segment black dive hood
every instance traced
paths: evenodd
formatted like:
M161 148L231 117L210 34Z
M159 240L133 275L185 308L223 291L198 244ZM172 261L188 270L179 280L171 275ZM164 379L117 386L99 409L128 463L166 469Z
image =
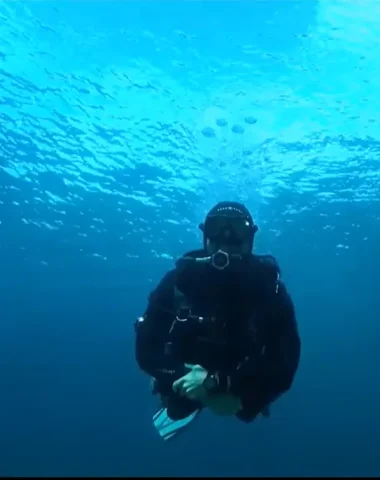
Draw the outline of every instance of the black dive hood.
M251 263L254 238L255 234L258 230L257 226L254 222L251 215L245 206L236 202L220 202L207 214L205 222L200 224L199 227L203 234L203 249L191 251L176 261L177 267L181 267L193 265L204 266L210 265L214 271L233 271L238 272L243 270ZM219 242L215 242L215 238L220 234L211 234L210 229L210 220L219 218L223 220L227 218L227 227L222 225L221 231L224 229L231 230L229 223L233 223L236 219L240 221L238 227L243 219L243 232L239 227L240 233L237 234L238 245L242 244L248 247L249 253L232 253L228 252L228 247L221 246L226 242L224 237ZM210 255L207 251L208 239L213 238L213 248L218 249ZM236 246L236 239L233 240ZM228 242L232 239L229 237Z

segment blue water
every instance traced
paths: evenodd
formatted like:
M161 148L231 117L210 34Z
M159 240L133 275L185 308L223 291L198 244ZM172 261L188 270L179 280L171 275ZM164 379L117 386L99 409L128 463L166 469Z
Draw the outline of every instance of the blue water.
M161 2L75 1L16 2L3 0L0 7L0 475L178 475L380 475L379 270L380 60L379 3L349 0ZM176 440L164 445L150 425L155 406L146 377L136 369L133 348L133 321L145 308L147 295L177 256L201 244L198 222L215 202L227 199L243 201L251 209L260 228L256 251L276 255L295 303L303 347L301 365L292 390L275 404L270 420L260 420L250 425L206 415Z

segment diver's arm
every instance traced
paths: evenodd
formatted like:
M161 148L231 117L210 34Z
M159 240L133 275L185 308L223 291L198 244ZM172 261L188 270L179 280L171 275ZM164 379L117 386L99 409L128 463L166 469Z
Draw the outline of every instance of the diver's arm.
M275 316L274 322L278 329L273 335L270 342L261 356L255 352L249 357L232 372L228 373L219 372L214 375L215 383L214 392L223 393L227 392L239 397L243 406L237 417L244 421L251 421L263 408L276 399L290 388L299 364L301 344L297 329L294 307L284 285L280 283L277 297L270 314Z
M299 364L301 349L301 342L298 332L294 306L292 301L283 283L280 283L277 297L270 314L274 316L273 322L277 329L272 335L264 353L256 363L256 367L252 366L250 373L248 364L245 376L241 371L240 384L237 376L236 388L241 390L242 410L238 413L238 418L246 422L252 421L258 413L291 388Z
M150 294L148 305L144 315L136 323L135 355L137 363L142 370L149 375L157 379L161 385L166 385L170 389L173 382L184 375L188 371L183 364L175 360L166 350L166 344L168 340L169 331L174 319L174 297L175 275L175 271L170 271L164 277L156 289Z

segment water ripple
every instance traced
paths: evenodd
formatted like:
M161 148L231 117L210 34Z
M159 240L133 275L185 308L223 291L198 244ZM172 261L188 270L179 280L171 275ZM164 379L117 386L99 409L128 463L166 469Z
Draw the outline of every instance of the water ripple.
M380 136L377 124L380 99L377 77L380 72L380 61L377 54L380 38L373 19L379 7L373 3L366 12L357 5L309 2L306 25L295 23L280 35L276 21L262 5L238 6L248 13L259 7L262 17L254 29L245 24L237 30L233 21L227 24L211 5L182 5L176 16L156 22L154 5L147 7L143 25L136 5L130 2L108 5L114 15L110 23L104 5L66 4L1 3L0 70L0 166L2 190L1 205L23 224L65 232L68 213L75 207L86 221L72 226L78 237L87 236L91 230L106 235L109 211L116 216L115 225L128 225L129 235L144 236L151 242L154 228L157 243L163 243L167 231L176 231L179 224L191 225L212 201L225 194L241 198L256 209L281 195L298 195L300 199L286 212L289 217L316 204L378 201ZM191 21L185 9L203 9L215 13L211 24ZM118 15L128 15L126 25L118 24ZM306 193L311 199L307 206L300 201ZM130 255L138 255L138 242L130 250Z

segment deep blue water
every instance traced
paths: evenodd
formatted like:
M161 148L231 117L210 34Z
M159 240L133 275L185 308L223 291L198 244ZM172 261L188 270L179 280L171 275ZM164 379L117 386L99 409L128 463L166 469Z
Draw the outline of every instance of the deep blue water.
M336 0L201 2L54 1L2 1L0 7L0 475L216 475L380 475L379 266L380 64L379 3ZM256 251L277 256L296 306L303 346L301 366L291 391L276 403L271 418L247 425L206 415L177 440L164 445L150 426L155 405L146 380L133 361L133 321L145 308L147 295L177 256L199 245L201 238L196 226L213 203L227 198L247 203L260 227Z

